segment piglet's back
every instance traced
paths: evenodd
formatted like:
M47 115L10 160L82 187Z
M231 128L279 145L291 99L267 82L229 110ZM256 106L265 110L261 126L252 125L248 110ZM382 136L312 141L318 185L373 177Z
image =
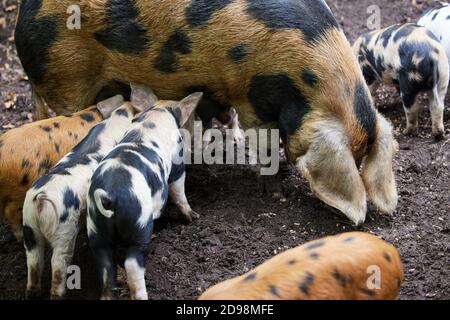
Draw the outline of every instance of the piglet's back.
M397 299L403 278L403 266L398 252L393 246L374 236L365 233L353 232L325 238L310 242L296 248L287 251L269 260L248 273L236 278L221 283L207 290L199 299L204 300L233 300L248 299L252 300L269 299L297 300L335 299L339 300L368 299ZM376 281L378 275L381 282L378 290Z

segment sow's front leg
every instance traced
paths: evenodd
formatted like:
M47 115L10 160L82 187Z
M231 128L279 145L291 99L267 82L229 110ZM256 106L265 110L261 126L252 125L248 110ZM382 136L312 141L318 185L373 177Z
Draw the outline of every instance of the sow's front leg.
M261 193L265 195L269 194L273 199L283 201L285 200L282 190L281 183L280 164L280 138L279 129L274 129L276 124L270 123L266 125L262 125L260 120L254 112L250 104L246 103L234 103L242 127L246 129L245 135L242 139L242 143L246 143L247 139L249 146L249 157L250 163L257 164L256 168L258 180L258 185Z

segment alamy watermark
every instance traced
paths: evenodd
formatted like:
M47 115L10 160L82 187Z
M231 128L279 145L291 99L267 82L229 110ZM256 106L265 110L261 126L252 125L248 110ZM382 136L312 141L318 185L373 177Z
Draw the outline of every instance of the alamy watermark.
M201 121L196 121L192 130L180 129L180 132L184 140L185 150L184 157L179 157L173 160L176 165L181 163L198 165L202 164L213 165L211 164L240 165L261 165L260 174L266 176L275 175L279 172L280 150L280 135L278 129L249 129L245 131L239 130L243 138L236 140L234 131L229 129L223 131L216 129L209 129L204 132ZM204 137L211 137L211 141L205 141Z

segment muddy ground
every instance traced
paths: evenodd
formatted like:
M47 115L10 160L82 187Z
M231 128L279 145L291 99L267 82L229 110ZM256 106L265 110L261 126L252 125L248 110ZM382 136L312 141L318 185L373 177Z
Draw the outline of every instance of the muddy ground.
M188 171L187 191L189 199L195 210L201 214L201 219L190 225L183 225L166 218L158 222L148 265L147 282L150 299L194 299L206 288L220 281L245 272L277 253L318 237L353 230L345 218L336 214L312 195L305 180L286 164L282 162L283 188L287 198L287 202L278 202L260 195L253 168L245 166L191 166ZM450 223L450 181L449 158L450 100L446 102L445 120L447 140L437 143L432 140L429 112L425 111L421 117L419 135L415 137L405 137L400 133L406 123L401 106L392 107L394 92L385 88L379 92L376 101L378 107L395 125L400 151L394 160L400 198L398 208L393 217L381 216L371 207L366 225L356 229L376 234L394 244L401 253L405 268L405 280L401 293L401 299L450 299ZM17 9L17 0L0 0L0 83L1 87L0 124L1 132L30 121L34 110L30 100L30 86L17 58L12 36ZM383 26L399 22L415 21L434 1L417 1L418 7L411 6L411 0L328 0L351 42L365 29L367 6L377 3L381 8ZM23 299L26 280L25 256L21 244L17 244L6 224L0 224L0 299ZM80 265L82 270L82 290L69 292L69 298L93 299L97 297L98 289L85 237L83 233L78 241L74 263ZM49 270L47 265L44 290L49 291ZM172 206L166 209L166 217L175 210Z

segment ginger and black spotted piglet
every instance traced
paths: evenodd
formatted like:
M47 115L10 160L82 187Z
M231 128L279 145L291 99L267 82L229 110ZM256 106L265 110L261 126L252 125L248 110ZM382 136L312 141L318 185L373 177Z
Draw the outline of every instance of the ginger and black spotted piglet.
M375 236L366 233L352 232L329 237L310 242L280 254L269 260L246 274L220 283L210 288L200 296L199 300L346 300L397 299L403 280L403 266L398 252L396 248Z
M397 205L397 192L392 167L395 145L390 124L374 109L370 93L351 47L326 2L322 0L217 0L211 1L189 0L87 0L79 2L82 18L82 29L75 32L67 28L67 7L73 3L69 0L22 0L15 35L18 54L31 81L39 109L45 111L43 100L59 114L90 104L110 82L139 83L149 86L162 99L178 101L193 92L205 92L199 109L218 107L217 110L228 110L233 105L244 129L278 129L289 161L307 178L313 191L321 200L343 212L355 225L365 222L368 197L382 213L393 213ZM269 183L265 182L263 190L271 190ZM44 40L38 34L47 34Z
M117 146L105 157L93 175L88 194L88 216L87 223L89 243L98 263L99 273L103 286L101 299L110 299L114 297L114 292L117 287L117 263L124 265L132 299L148 299L145 280L146 263L150 248L154 221L160 217L169 197L179 208L185 220L190 222L199 216L192 210L185 196L184 142L179 129L183 126L194 111L202 97L201 93L192 94L179 102L173 101L159 101L150 89L142 86L133 86L131 98L133 105L147 110L134 119L127 133Z
M73 148L76 144L80 142L91 128L104 119L108 118L113 110L118 107L123 100L122 96L117 96L69 116L61 116L28 124L8 131L0 136L0 215L3 215L11 226L15 236L20 242L22 238L22 208L26 193L37 179L45 174Z
M425 28L414 24L393 25L385 29L364 34L354 43L354 51L358 58L366 80L374 94L380 84L392 84L396 86L400 93L407 120L407 124L404 133L409 134L415 133L418 127L418 118L421 107L417 98L420 93L429 93L433 136L438 140L442 139L445 131L443 121L444 104L449 82L449 64L445 50L435 35Z
M80 219L86 215L86 199L89 183L93 173L104 156L120 141L127 130L134 116L135 110L130 103L125 103L114 111L109 118L95 125L81 141L54 167L45 175L39 178L32 186L26 195L23 207L23 230L27 261L28 279L26 292L28 297L38 297L41 293L41 280L44 263L44 252L46 243L50 243L52 250L52 257L51 262L52 278L51 295L52 299L59 299L65 297L67 269L72 259L76 240L79 228Z

